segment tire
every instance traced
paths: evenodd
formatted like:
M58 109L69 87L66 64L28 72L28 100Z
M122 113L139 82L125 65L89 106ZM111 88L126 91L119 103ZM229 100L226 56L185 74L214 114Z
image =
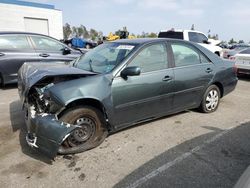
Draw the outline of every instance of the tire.
M201 112L206 113L211 113L217 110L218 106L219 106L220 100L221 95L220 90L216 85L212 85L210 86L209 86L203 96L201 104L199 108Z
M81 107L76 107L69 109L61 116L59 120L68 123L76 125L77 124L81 127L74 130L61 145L58 152L60 154L68 154L79 153L93 148L96 147L102 143L107 136L108 132L106 126L105 120L103 114L97 109L93 107L89 106L79 106Z
M88 43L86 46L86 49L90 49L91 47Z

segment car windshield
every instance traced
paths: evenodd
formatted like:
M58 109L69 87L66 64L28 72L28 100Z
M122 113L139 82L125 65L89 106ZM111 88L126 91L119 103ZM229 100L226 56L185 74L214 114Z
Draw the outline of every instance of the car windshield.
M133 49L135 47L134 45L117 43L107 43L99 46L88 52L84 55L77 59L75 63L74 63L77 68L93 72L100 73L107 73L111 71L124 60Z

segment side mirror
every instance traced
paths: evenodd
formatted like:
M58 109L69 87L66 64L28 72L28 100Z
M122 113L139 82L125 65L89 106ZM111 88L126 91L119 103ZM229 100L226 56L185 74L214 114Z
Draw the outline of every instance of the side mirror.
M63 55L67 55L71 53L71 50L68 48L64 48L62 51Z
M208 44L212 44L207 40L203 40L203 43Z
M141 71L141 69L140 68L136 66L131 66L133 67L126 67L121 73L121 77L125 79L127 79L128 76L136 76L140 75Z

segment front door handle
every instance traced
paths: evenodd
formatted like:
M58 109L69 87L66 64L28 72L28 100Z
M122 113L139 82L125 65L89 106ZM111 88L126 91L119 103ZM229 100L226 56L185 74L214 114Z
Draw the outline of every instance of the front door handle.
M0 56L4 56L5 54L0 52Z
M51 55L44 53L40 54L39 55L39 56L44 57L49 57Z
M164 81L168 81L172 80L172 77L170 76L166 76L161 80Z
M207 73L211 73L213 70L211 68L207 68L206 71Z

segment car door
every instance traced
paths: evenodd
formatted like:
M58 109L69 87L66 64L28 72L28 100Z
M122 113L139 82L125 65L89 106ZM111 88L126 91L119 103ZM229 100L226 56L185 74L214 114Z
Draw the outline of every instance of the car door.
M175 110L181 110L185 109L199 106L204 92L209 83L214 75L214 64L202 53L195 47L193 45L182 42L171 42L171 48L173 53L174 65L174 69L173 69L175 77L174 84L175 85L174 104L173 106Z
M138 52L130 61L127 67L138 66L141 70L141 74L138 76L131 76L126 79L122 78L119 73L114 79L112 85L112 97L114 109L114 120L113 124L118 126L120 128L129 124L144 120L149 118L153 118L160 115L168 113L169 110L171 110L173 99L173 83L174 77L172 69L168 68L168 62L167 49L165 43L156 43L145 47Z
M30 35L30 38L32 42L37 53L38 62L39 61L43 61L47 62L54 61L70 61L74 59L79 56L80 56L80 52L75 52L75 51L71 49L69 52L69 53L64 54L64 49L69 49L67 46L56 40L49 37L37 35Z
M23 64L25 62L33 61L36 56L36 54L34 50L28 40L26 36L27 35L19 34L8 34L4 35L0 35L0 74L1 74L3 78L5 83L16 82L17 77L17 73L19 69Z

